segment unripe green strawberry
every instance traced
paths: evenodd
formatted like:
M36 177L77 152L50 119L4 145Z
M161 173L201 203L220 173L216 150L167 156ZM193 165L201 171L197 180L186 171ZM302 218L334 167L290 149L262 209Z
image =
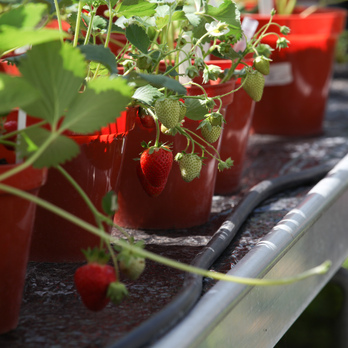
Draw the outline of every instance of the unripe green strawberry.
M257 71L264 75L268 75L270 72L270 63L271 59L267 58L264 56L259 56L255 58L254 62L254 66Z
M161 99L163 98L156 100L155 107L155 111L159 121L167 128L172 128L176 126L179 121L180 111L180 105L179 100L169 98Z
M199 177L202 166L202 159L197 155L193 153L188 153L190 154L184 154L179 160L179 164L181 175L184 181L189 182L190 182L196 178Z
M214 143L219 139L222 129L220 126L213 126L209 127L208 125L204 125L201 129L201 133L203 137L206 141L210 143Z
M141 257L137 257L131 256L126 259L121 259L119 264L121 272L128 278L132 280L134 280L138 279L143 272L145 268L145 259Z
M242 79L243 87L243 88L251 98L257 102L261 100L263 92L265 81L264 77L259 71L255 70L247 72L247 76Z
M136 66L140 69L144 70L149 68L151 65L151 59L145 56L142 56L138 58L136 62Z

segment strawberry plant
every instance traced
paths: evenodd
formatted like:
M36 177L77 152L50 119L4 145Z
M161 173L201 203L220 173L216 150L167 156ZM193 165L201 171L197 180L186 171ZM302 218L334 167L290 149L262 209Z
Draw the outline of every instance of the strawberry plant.
M203 270L176 262L147 251L133 240L123 229L113 224L112 216L117 206L113 192L106 196L103 203L104 213L100 213L91 203L88 196L60 165L78 154L79 146L65 134L73 133L84 134L92 133L111 122L128 106L140 106L143 115L150 116L156 129L155 143L142 153L137 168L139 179L150 196L160 195L165 186L173 160L169 146L160 144L160 122L173 134L178 134L187 138L187 148L175 156L184 180L190 182L199 176L206 155L216 158L220 170L232 167L232 159L223 161L212 144L224 121L221 117L221 95L211 99L204 93L199 96L188 96L185 86L178 78L200 76L205 81L221 79L221 83L234 77L236 67L250 51L259 56L260 32L251 40L243 52L237 52L231 47L243 37L237 7L232 1L223 0L217 8L206 3L190 2L184 4L170 1L159 3L142 0L114 2L99 1L75 1L71 6L59 8L55 0L55 12L48 11L46 5L30 3L7 9L0 17L0 55L8 57L17 47L32 45L27 53L15 59L21 76L0 75L0 114L5 116L16 107L39 119L38 123L20 130L7 126L3 116L0 132L0 144L11 145L21 161L18 165L0 175L0 190L27 199L100 237L102 246L108 248L107 256L100 249L86 252L87 264L76 271L75 283L84 305L94 311L101 310L111 301L118 304L128 292L120 280L122 274L132 279L138 278L145 267L145 259L151 259L172 267L214 278L260 285L268 285L296 281L306 276L327 271L327 264L306 274L283 280L263 281L237 278ZM56 167L76 189L94 215L98 228L40 198L5 184L4 180L29 167L42 168ZM218 67L207 65L203 59L212 53L233 60L232 68L225 73ZM108 49L112 32L125 34L126 43L116 56ZM184 116L202 123L203 137L184 127ZM125 234L126 240L113 238L104 231L103 222L119 229ZM57 17L59 30L44 29L44 25L53 14ZM250 84L250 77L261 72L239 71L239 76L245 76L244 85ZM62 30L62 18L71 23L71 32L67 33ZM107 18L97 14L99 5L107 5ZM189 64L184 73L179 73L179 69L185 63ZM260 94L258 81L257 88L257 100ZM186 85L197 84L192 80ZM280 39L282 47L287 43ZM183 49L189 43L190 49Z

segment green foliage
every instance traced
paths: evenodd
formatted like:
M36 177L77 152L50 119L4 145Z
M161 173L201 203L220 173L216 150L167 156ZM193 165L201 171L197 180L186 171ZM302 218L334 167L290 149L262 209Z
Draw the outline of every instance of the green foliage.
M127 25L126 31L125 31L127 39L137 48L143 53L147 53L150 44L150 40L144 29L140 26L136 24L132 24L128 26Z
M47 121L51 126L53 133L43 129L35 128L26 130L21 138L20 152L23 157L30 157L47 142L48 144L46 150L33 164L37 167L48 167L56 165L72 158L78 153L78 147L74 141L60 134L64 131L68 130L82 134L95 132L102 127L115 120L130 102L134 90L128 85L126 80L120 77L111 79L107 77L100 78L89 82L81 94L80 89L84 82L87 64L80 50L71 46L70 44L55 41L34 46L23 59L20 66L22 77L11 77L4 75L0 75L0 95L5 102L5 106L0 106L2 112L7 111L19 106L30 115L35 116ZM64 117L62 124L58 127L63 115ZM54 130L58 131L57 135Z
M193 120L202 120L209 110L206 104L206 101L201 99L189 99L189 98L185 100L185 106L187 107L186 112L186 117Z
M118 72L116 65L115 58L115 57L109 48L105 48L104 46L100 45L82 45L77 47L81 50L80 51L84 54L86 60L88 61L92 61L97 62L102 64L109 70L111 74L117 74Z
M0 101L1 99L0 108L0 114L7 114L15 105L22 108L29 104L33 102L40 96L39 92L23 79L19 77L7 75L0 73ZM18 94L19 89L22 93Z
M129 18L135 15L139 16L140 17L147 16L151 16L155 15L157 6L156 3L149 2L144 0L124 0L126 1L122 1L120 6L119 7L117 12L119 17L120 16L124 16L125 18Z

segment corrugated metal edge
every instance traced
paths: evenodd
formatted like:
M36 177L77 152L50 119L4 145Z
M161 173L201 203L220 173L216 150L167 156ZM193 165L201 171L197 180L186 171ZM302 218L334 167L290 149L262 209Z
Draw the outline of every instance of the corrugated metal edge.
M301 203L284 217L257 246L250 251L228 274L245 277L276 278L293 275L315 266L329 258L332 262L332 267L327 274L309 278L300 282L284 286L262 287L251 287L234 283L218 282L199 302L186 318L153 346L157 348L184 347L272 347L282 336L322 288L337 271L348 254L348 230L345 223L348 212L348 154L309 192Z

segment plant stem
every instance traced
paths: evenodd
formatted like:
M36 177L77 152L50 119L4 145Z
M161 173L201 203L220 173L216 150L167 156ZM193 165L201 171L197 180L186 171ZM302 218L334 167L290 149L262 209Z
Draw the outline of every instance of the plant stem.
M84 42L84 45L87 45L89 41L93 25L93 21L95 16L95 12L93 11L92 11L90 20L87 30Z
M159 147L160 130L159 126L159 122L156 114L149 108L147 108L147 110L151 115L153 118L155 122L156 128L156 137L154 146L157 147Z
M5 172L1 175L0 176L0 182L18 173L32 165L46 150L49 145L60 135L60 134L56 132L54 133L50 133L50 135L45 141L43 144L41 144L37 151L25 161L12 169Z
M61 17L60 12L59 5L57 0L54 0L54 2L56 13L58 24L59 30L62 34L63 33ZM61 42L63 42L63 37L61 37Z
M167 266L213 279L232 282L249 285L267 286L272 285L283 285L292 283L312 276L326 273L331 265L331 261L326 261L320 265L292 277L288 277L275 279L268 279L246 278L224 274L213 271L209 271L173 260L156 254L135 246L125 241L118 239L116 240L111 236L103 231L68 212L32 194L4 184L0 184L0 189L4 191L35 203L44 208L102 238L118 245L129 251L137 253L140 256L149 259Z
M73 47L76 47L78 43L78 39L80 28L81 15L83 6L83 1L79 1L77 16L76 23L74 38L73 43Z

